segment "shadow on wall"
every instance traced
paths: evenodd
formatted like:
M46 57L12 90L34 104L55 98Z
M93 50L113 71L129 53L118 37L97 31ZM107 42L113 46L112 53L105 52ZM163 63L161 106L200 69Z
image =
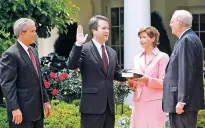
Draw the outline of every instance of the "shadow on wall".
M170 56L171 55L171 51L170 42L165 28L163 23L162 18L158 12L156 11L155 11L151 13L151 26L152 26L159 30L160 36L159 40L160 44L158 46L158 47L161 51L166 53Z
M77 23L72 23L74 24L67 25L67 28L68 32L66 33L59 33L59 36L55 42L54 47L55 53L56 53L60 56L65 56L63 57L68 58L70 52L74 43L75 43L76 39L76 33L77 27Z

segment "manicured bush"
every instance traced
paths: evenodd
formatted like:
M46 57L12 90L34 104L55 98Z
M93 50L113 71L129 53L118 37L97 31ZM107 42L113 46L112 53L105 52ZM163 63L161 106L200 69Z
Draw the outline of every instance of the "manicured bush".
M76 99L78 100L73 100L72 104L74 104L76 106L80 106L80 99Z
M121 110L122 112L121 108L122 109L121 105L118 105L117 107L117 111L116 109L117 114L115 116L115 127L118 128L129 128L130 124L131 114L132 111L128 105L124 104L123 107L124 105L123 110L124 113L122 115Z
M197 127L198 128L205 128L205 110L200 110L198 113Z
M0 108L0 128L8 128L7 114L6 109L4 108Z
M80 128L80 117L79 108L72 104L69 104L65 102L57 100L52 100L51 105L52 103L52 112L51 116L47 119L45 121L45 125L44 123L45 128Z

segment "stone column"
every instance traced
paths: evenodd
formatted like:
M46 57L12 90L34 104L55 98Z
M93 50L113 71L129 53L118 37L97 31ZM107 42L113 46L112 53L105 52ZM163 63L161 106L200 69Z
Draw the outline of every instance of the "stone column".
M131 69L133 66L133 60L134 56L142 52L143 50L140 44L140 40L138 36L138 31L143 27L150 26L151 22L150 17L150 0L124 0L124 68L129 69ZM125 103L128 104L132 104L132 100L133 96L131 93L125 100Z

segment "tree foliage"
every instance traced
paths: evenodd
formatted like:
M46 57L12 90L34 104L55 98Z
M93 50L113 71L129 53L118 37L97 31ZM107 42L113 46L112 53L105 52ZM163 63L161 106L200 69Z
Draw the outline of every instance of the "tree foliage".
M23 17L32 18L36 23L38 36L41 38L46 38L50 36L50 32L54 27L58 28L60 32L66 32L67 30L66 28L68 23L69 24L74 23L77 16L78 11L80 10L77 6L73 4L71 0L0 0L0 31L1 29L0 36L0 56L2 52L2 51L10 45L11 44L5 41L6 40L10 40L9 42L13 41L7 38L13 38L13 25L16 20Z

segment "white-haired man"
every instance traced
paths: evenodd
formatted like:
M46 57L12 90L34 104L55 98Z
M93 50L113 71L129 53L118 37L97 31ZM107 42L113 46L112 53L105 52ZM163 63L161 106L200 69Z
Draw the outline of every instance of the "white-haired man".
M50 110L51 108L48 102L47 94L42 81L40 66L38 59L37 51L33 48L28 45L33 44L37 36L36 31L35 23L33 20L26 18L21 18L14 23L14 33L17 37L16 43L9 48L3 55L0 62L0 84L4 95L6 99L6 104L8 116L9 124L10 128L43 128L43 120L44 116L43 111L43 107L45 108L46 116L50 116Z
M163 103L163 110L169 113L170 122L172 128L196 128L198 110L204 109L204 101L203 78L203 46L201 41L197 35L193 32L191 28L192 24L192 17L191 13L185 10L176 10L173 15L170 22L170 26L173 34L179 38L176 42L169 62L166 69L166 74L164 80Z

